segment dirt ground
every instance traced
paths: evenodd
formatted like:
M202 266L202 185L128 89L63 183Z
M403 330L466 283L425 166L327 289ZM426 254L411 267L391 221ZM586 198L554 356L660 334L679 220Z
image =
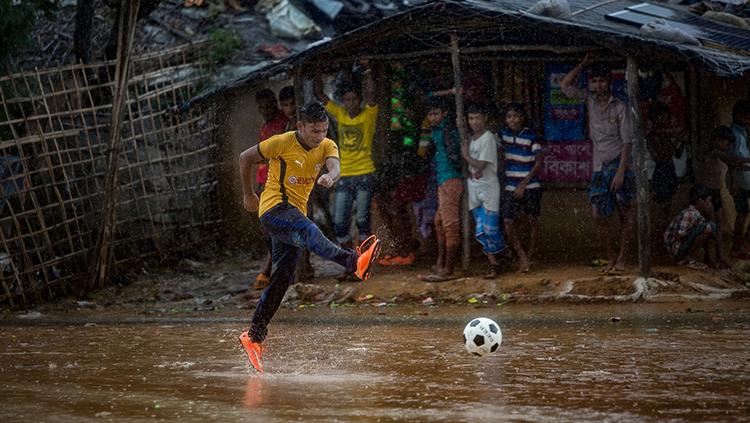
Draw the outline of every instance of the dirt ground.
M371 279L365 282L337 282L336 277L342 268L314 256L312 261L316 276L312 279L294 284L288 291L284 306L288 308L417 305L429 306L455 304L495 306L510 303L591 303L668 302L750 298L750 263L739 263L733 271L698 271L677 266L657 264L651 278L638 278L635 265L623 276L605 276L595 267L582 263L533 264L530 274L516 274L509 262L498 280L482 280L486 265L482 257L474 257L468 274L450 282L424 283L417 278L417 274L430 272L430 264L423 258L414 265L395 268L376 266ZM184 259L175 265L152 268L143 268L120 283L95 293L88 300L66 299L41 306L35 310L43 314L90 309L144 315L187 314L253 309L262 293L251 287L261 265L261 260L252 260L245 252L231 251L198 260Z

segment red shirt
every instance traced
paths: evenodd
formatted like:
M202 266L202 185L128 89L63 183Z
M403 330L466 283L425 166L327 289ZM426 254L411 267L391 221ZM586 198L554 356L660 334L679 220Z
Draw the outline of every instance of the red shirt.
M279 110L274 118L264 124L260 131L259 138L259 142L263 141L275 135L285 132L288 122L288 118ZM268 173L268 167L265 163L257 166L256 173L256 184L266 184Z

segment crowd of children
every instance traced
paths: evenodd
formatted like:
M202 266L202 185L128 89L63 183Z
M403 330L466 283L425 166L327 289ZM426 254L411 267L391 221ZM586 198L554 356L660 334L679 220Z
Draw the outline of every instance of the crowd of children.
M461 249L461 204L465 195L474 224L474 234L489 262L485 278L496 279L500 272L499 260L515 260L518 272L529 272L536 249L543 189L540 179L543 156L542 145L523 104L510 102L499 114L501 125L493 125L497 114L488 102L468 102L464 116L455 117L450 96L456 93L455 88L422 95L424 116L414 116L398 97L392 99L391 119L387 157L377 167L372 156L379 113L371 70L365 61L360 69L360 84L349 80L338 87L338 103L323 92L322 79L316 77L315 94L328 112L337 135L341 175L334 188L332 222L335 239L343 248L351 248L357 243L350 233L353 208L359 242L371 236L371 208L375 206L391 241L379 263L382 267L414 264L420 242L415 238L435 236L435 265L431 273L417 276L426 282L441 282L456 278L455 266ZM672 219L670 209L679 184L673 160L684 149L686 134L669 129L670 108L659 101L648 106L647 146L655 165L651 189L656 208L656 226L660 248L678 263L697 268L729 266L721 245L722 206L721 189L726 185L734 199L737 216L731 256L743 259L750 259L750 246L744 241L750 191L750 150L747 144L747 129L750 124L750 103L744 100L735 104L732 125L715 128L696 175L689 206ZM624 272L635 215L635 178L631 169L632 127L626 105L613 95L610 69L594 62L590 53L560 81L563 94L583 101L587 112L588 134L593 144L593 172L588 191L592 216L600 234L603 250L608 256L602 271L613 275ZM295 113L293 89L288 87L281 91L281 110L269 89L257 93L258 106L265 120L260 139L292 129ZM263 289L267 283L271 272L269 259L258 277L256 288ZM588 90L579 89L576 80L587 67L589 79ZM462 140L457 127L458 119L464 119L469 130ZM395 72L392 81L399 96L406 91ZM259 166L256 180L261 191L265 171ZM612 231L611 216L619 216L620 231ZM619 248L615 249L612 236L619 236ZM528 234L518 233L521 227L528 228ZM525 219L528 225L518 225L518 219ZM342 279L353 278L351 273L342 275ZM329 212L327 204L318 207Z

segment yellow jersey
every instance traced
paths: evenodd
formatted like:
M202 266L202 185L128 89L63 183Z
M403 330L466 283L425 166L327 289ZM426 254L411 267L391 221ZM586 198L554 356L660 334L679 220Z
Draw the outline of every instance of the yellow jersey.
M307 202L321 169L324 165L327 158L332 157L338 159L338 150L335 142L330 139L326 138L317 147L310 149L306 148L297 138L295 131L289 131L269 138L257 144L260 157L269 161L269 172L265 187L260 197L259 216L261 216L276 205L283 203L292 205L306 215Z
M337 120L337 127L341 164L341 176L357 176L375 172L375 167L372 155L372 147L378 115L378 107L366 105L360 114L355 117L351 118L345 108L332 101L328 101L325 106L326 110Z

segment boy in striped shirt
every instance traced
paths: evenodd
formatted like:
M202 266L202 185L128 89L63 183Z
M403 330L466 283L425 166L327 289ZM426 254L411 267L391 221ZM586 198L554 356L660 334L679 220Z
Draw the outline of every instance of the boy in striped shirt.
M519 264L518 272L525 273L529 271L529 263L534 253L538 234L541 197L541 187L539 176L542 166L542 150L535 134L525 126L527 115L522 104L512 103L507 106L503 120L505 126L501 133L501 141L505 165L505 200L503 209L504 223L506 234L513 248L518 256ZM522 213L526 214L529 220L530 234L528 250L523 249L515 223Z

